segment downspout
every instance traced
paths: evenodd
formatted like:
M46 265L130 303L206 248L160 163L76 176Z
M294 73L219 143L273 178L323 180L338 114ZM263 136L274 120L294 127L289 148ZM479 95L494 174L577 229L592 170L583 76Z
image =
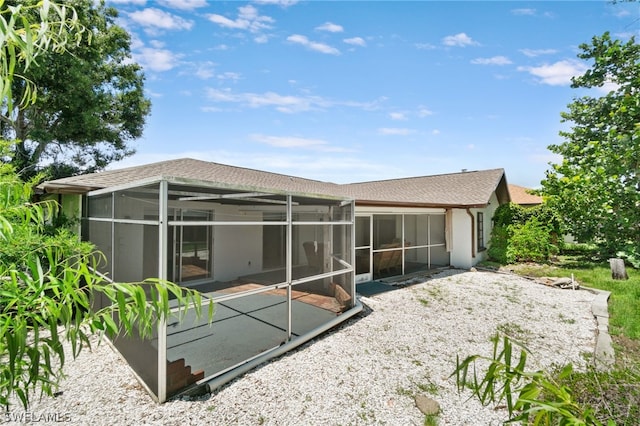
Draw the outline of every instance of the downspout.
M470 208L466 208L466 211L469 216L471 220L471 250L472 258L476 258L475 241L475 218L473 214L471 213Z

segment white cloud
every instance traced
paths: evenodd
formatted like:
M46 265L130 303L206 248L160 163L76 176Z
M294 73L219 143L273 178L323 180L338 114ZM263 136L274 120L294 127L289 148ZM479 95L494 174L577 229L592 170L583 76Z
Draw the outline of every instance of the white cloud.
M214 23L227 28L236 29L243 29L243 30L248 28L248 22L243 20L233 20L217 14L208 14L207 17L210 21Z
M155 40L150 40L149 43L153 48L159 49L164 47L165 45L166 44L162 41L153 39Z
M173 68L178 64L179 55L175 54L169 50L145 47L133 53L133 59L138 63L142 65L145 69L158 72L171 70Z
M431 131L432 135L438 135L442 132L438 129L435 129Z
M211 22L226 28L251 31L255 33L264 30L272 29L271 23L276 22L270 16L259 15L258 10L254 7L250 5L238 7L238 15L236 19L231 19L218 14L207 14L206 17Z
M524 48L526 49L519 49L520 52L529 57L535 57L543 55L553 54L557 53L557 49L530 49Z
M186 20L180 17L155 8L147 8L142 10L129 13L128 16L135 22L145 27L146 31L151 32L158 30L187 30L191 29L194 21Z
M240 80L241 76L241 74L233 72L226 72L216 75L216 78L220 80L229 80L236 81Z
M306 95L308 96L282 95L274 92L256 93L249 92L239 93L232 92L229 88L224 89L208 88L206 91L206 96L210 101L218 103L233 103L253 108L272 107L281 112L286 113L296 113L308 111L325 109L334 106L344 106L352 108L357 108L365 110L373 110L379 108L379 103L383 100L378 100L370 102L338 101L328 100L318 96Z
M131 44L130 46L131 50L135 50L139 48L144 47L144 43L140 37L137 34L133 33L131 35Z
M473 64L486 65L507 65L512 64L512 61L507 58L508 57L502 56L493 56L495 57L487 58L478 58L471 60L472 65Z
M227 89L222 90L210 88L206 92L208 99L214 102L225 102L242 104L252 108L269 107L273 107L280 112L289 113L294 113L316 109L326 105L321 99L312 97L303 97L288 95L282 95L272 92L268 92L260 94L247 92L245 93L234 93Z
M254 0L254 3L264 5L275 5L284 7L288 7L297 4L299 0Z
M316 30L332 32L332 33L343 32L344 30L342 26L340 25L329 22L327 22L315 28Z
M601 87L597 87L597 90L602 93L606 94L610 92L611 91L615 91L619 89L620 85L611 81L606 81Z
M405 112L392 112L390 114L389 112L389 117L393 120L401 121L405 121L408 119Z
M108 170L130 167L181 158L197 158L202 160L243 167L274 172L292 176L302 176L306 178L343 183L358 181L365 181L384 178L393 178L406 171L382 161L378 163L371 162L359 155L347 155L343 153L320 155L312 150L303 155L299 150L286 152L281 151L257 152L251 151L250 155L245 151L220 149L208 150L192 150L186 149L179 152L168 153L156 152L152 154L138 153L123 160L109 164Z
M525 15L532 16L536 14L536 9L526 8L519 8L517 9L512 9L511 12L514 15Z
M414 130L406 128L379 128L377 132L383 135L400 135L402 136L411 134L416 132Z
M259 134L253 134L249 137L254 141L278 148L298 148L326 152L346 152L351 151L346 149L338 147L332 147L326 140L297 137L295 136L270 136Z
M215 74L215 68L216 64L212 62L208 61L198 65L195 74L197 77L204 80L212 78Z
M444 45L449 46L465 47L472 45L478 45L479 43L475 41L465 33L459 33L457 34L444 37L442 41Z
M287 41L305 46L311 50L326 54L340 55L340 51L333 47L323 43L311 41L305 36L297 34L295 34L288 37Z
M161 94L163 93L155 92L147 88L145 88L145 94L153 98L161 98L165 95Z
M422 50L431 50L436 49L436 46L428 43L416 43L415 46L417 49Z
M146 0L109 0L109 3L118 4L130 4L134 5L143 6L146 4Z
M166 7L177 9L186 10L192 10L197 8L206 6L207 4L206 0L156 0L160 4Z
M433 112L430 110L426 108L422 107L420 107L418 111L418 116L422 118L428 116L433 115Z
M564 60L550 64L546 64L536 67L518 67L518 70L527 72L536 77L540 83L554 86L567 85L571 84L571 77L582 75L588 69L587 65L576 60Z
M262 44L267 43L269 39L268 35L264 34L262 34L255 37L254 36L254 41L257 43Z
M343 39L343 42L348 44L353 45L364 47L366 46L366 42L363 38L359 37L355 37L351 38Z

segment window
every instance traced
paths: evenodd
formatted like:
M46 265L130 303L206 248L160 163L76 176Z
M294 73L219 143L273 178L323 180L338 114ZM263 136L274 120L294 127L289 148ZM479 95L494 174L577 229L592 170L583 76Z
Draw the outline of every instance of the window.
M484 229L484 216L483 212L478 212L477 215L477 250L480 251L485 250Z

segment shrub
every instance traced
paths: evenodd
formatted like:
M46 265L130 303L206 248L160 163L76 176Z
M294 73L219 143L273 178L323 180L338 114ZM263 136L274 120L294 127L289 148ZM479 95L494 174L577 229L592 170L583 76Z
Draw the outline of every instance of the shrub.
M541 262L549 260L550 256L557 254L563 243L561 236L563 234L561 222L555 212L545 205L528 208L512 203L498 206L493 218L494 224L488 254L490 259L504 264L519 261L532 261Z
M490 245L488 251L489 258L503 264L510 263L507 257L507 250L509 243L509 230L508 226L500 225L495 225L492 231L491 236Z
M510 263L515 261L524 262L543 262L549 259L549 257L558 253L558 248L553 242L553 236L548 226L542 223L535 216L522 224L513 224L508 227L510 236L506 253L506 260Z

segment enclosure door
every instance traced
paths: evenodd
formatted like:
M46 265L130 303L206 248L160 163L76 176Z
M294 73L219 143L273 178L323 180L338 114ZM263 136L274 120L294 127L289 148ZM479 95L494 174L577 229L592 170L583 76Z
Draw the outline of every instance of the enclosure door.
M286 226L263 226L263 239L262 243L263 249L263 269L281 269L286 267Z
M169 227L169 238L172 248L170 255L173 259L169 272L169 277L173 276L173 281L181 283L200 280L209 279L213 276L213 227L209 225L192 225L188 222L204 222L213 220L213 210L189 210L176 210L174 220L179 220L183 222L181 226Z
M356 216L355 221L355 231L356 235L355 246L356 258L355 256L356 278L356 283L360 283L370 281L373 279L371 263L372 261L371 255L372 241L372 218L371 214L366 216Z

